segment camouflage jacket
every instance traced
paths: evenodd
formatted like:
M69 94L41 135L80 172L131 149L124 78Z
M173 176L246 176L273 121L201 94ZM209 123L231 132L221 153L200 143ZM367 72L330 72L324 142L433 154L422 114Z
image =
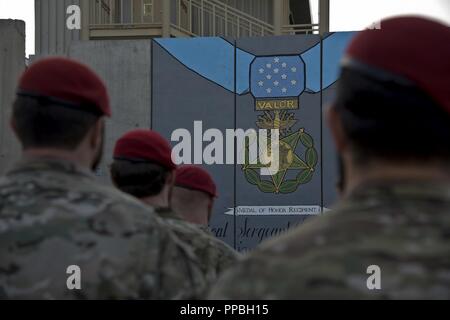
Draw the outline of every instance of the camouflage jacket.
M22 162L0 179L0 298L39 299L172 299L193 297L205 288L206 282L199 265L189 248L178 239L152 210L130 197L114 189L98 184L91 173L65 162L48 159L36 159ZM69 284L72 280L69 266L79 266L81 290L69 290Z
M220 273L234 265L239 258L239 254L233 249L226 244L196 225L183 220L170 209L158 208L156 211L172 229L179 239L189 245L192 250L192 253L200 263L201 261L203 273L211 284L216 281Z
M269 241L243 262L224 274L210 294L211 299L414 299L418 298L433 299L450 299L450 184L415 182L381 182L361 186L345 199L332 211L310 221L280 238Z

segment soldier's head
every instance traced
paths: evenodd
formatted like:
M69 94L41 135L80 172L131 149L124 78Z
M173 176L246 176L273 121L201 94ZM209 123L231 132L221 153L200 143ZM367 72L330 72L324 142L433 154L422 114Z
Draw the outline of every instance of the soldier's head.
M185 165L179 167L176 172L175 186L172 195L172 207L177 214L184 219L192 223L207 226L210 220L214 203L214 200L217 196L217 191L216 186L212 178L208 172L200 167L192 165Z
M11 125L22 146L25 156L41 156L62 158L93 169L97 166L101 159L103 150L104 132L104 118L111 115L107 90L102 80L88 67L70 59L62 58L47 58L34 63L23 74L18 84L17 93L12 112Z
M353 39L342 62L342 73L338 85L337 97L328 113L329 123L339 152L344 162L346 187L351 188L356 176L367 179L371 175L383 175L401 178L411 178L425 176L435 170L436 176L450 171L450 59L446 58L450 56L450 28L434 21L415 17L401 17L382 21L380 30L367 30L360 33Z
M167 140L153 130L132 130L123 136L116 142L114 153L114 160L110 167L112 181L118 189L135 197L154 207L166 208L170 206L170 199L175 179L175 171L176 167L171 158L171 149Z

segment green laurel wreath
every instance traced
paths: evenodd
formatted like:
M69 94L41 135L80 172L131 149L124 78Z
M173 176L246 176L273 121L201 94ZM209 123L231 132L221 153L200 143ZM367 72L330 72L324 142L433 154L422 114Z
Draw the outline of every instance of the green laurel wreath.
M255 169L243 167L244 173L246 178L250 184L255 185L264 193L279 193L286 194L294 192L297 190L298 186L310 182L314 174L315 168L318 162L318 157L317 152L314 147L314 143L312 137L304 131L300 133L300 141L306 149L304 162L305 168L298 173L295 179L287 180L282 182L278 190L275 184L270 180L262 180L260 176Z

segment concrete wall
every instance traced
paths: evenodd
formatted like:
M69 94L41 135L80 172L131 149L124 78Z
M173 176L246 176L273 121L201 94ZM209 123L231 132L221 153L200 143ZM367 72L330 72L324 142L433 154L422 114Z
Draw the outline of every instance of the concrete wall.
M93 68L106 82L111 99L113 116L107 124L105 151L103 162L97 173L103 182L109 182L108 167L112 158L112 151L115 141L123 134L133 128L150 128L151 120L151 40L122 40L120 41L98 41L74 42L69 48L69 57L73 58L85 63Z
M25 68L25 22L17 20L0 20L0 174L4 173L11 164L18 159L20 150L18 142L9 127L9 121L17 82L20 75Z

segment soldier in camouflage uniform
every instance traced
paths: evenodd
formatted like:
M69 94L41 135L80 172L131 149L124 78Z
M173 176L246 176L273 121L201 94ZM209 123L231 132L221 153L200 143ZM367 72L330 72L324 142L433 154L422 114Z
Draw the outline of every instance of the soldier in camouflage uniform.
M227 245L221 241L217 241L209 229L209 223L211 219L215 200L218 197L216 184L211 176L207 171L200 167L195 165L181 165L176 170L175 182L171 196L171 207L173 211L172 218L177 221L183 220L188 223L181 223L192 228L196 227L205 233L210 237L214 237L216 246L220 248L219 252L223 252L228 253L232 251L232 257L237 254ZM225 254L220 258L226 260L218 264L217 272L221 273L224 267L228 267L232 261L228 258L229 254ZM195 246L200 247L200 244Z
M269 241L234 268L226 272L208 296L215 299L450 299L450 137L450 60L439 57L450 57L450 29L436 22L416 17L403 17L382 21L380 30L366 30L357 35L347 50L336 99L329 111L329 121L336 144L343 161L345 176L344 197L333 211L310 221L280 238Z
M22 76L13 110L12 125L23 147L23 159L0 180L0 299L171 299L192 297L204 289L206 282L194 255L167 227L151 209L125 194L96 182L91 171L101 160L104 120L110 113L107 91L101 80L89 68L74 61L62 58L50 58L34 63Z
M135 130L126 134L117 141L114 152L114 161L111 166L111 175L113 182L120 190L136 197L148 205L154 208L159 215L171 228L180 239L191 248L191 252L202 265L202 270L208 281L213 282L222 271L234 264L239 255L234 250L210 234L200 229L197 225L184 220L170 208L170 196L172 192L175 179L175 171L176 167L171 158L171 149L169 143L156 132L149 130Z

